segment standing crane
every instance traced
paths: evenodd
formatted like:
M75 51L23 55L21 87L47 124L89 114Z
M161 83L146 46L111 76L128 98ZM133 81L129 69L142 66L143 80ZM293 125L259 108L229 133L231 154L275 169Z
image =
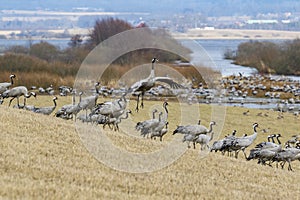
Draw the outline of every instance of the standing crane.
M141 95L141 109L144 106L143 101L144 94L153 87L155 86L156 82L162 82L167 83L170 87L175 89L180 88L184 88L183 86L177 83L170 78L168 77L157 77L155 76L154 65L158 60L157 58L153 58L152 61L152 66L150 74L146 79L143 79L135 83L129 88L128 92L132 93L133 92L138 92L137 99L137 103L136 110L138 113L139 109L139 100Z
M8 82L4 82L0 83L0 93L1 95L4 91L8 90L8 88L14 84L14 83L13 79L17 77L13 74L10 75L10 80L12 81Z
M19 86L12 88L2 93L2 98L7 98L11 97L9 104L10 107L12 101L16 98L17 98L17 103L18 107L20 106L19 101L19 97L22 96L27 97L29 96L28 91L28 89L24 86Z

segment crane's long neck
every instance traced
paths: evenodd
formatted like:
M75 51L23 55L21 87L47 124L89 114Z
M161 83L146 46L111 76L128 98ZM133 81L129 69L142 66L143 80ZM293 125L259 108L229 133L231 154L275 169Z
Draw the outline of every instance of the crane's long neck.
M168 128L168 124L170 123L166 122L165 127L167 130Z
M275 143L274 137L276 136L272 136L271 138L273 143Z
M72 104L75 105L75 98L76 94L77 93L73 92L72 97Z
M122 119L127 119L129 116L129 112L126 112L125 117L120 118Z
M213 138L214 134L214 132L212 132L209 140L210 142Z
M15 77L12 76L10 77L11 81L11 85L15 84L14 83L13 78Z
M56 99L53 99L54 107L56 107L57 106Z
M26 98L30 98L32 95L32 93L27 93L23 96ZM24 100L25 100L25 99L24 98Z
M153 62L152 65L152 66L149 78L152 79L156 78L155 77L154 64Z
M161 112L159 115L159 123L161 121L161 117L163 113Z
M122 116L118 119L119 123L120 123L122 119L127 119L129 116L129 111L127 111L124 118L123 116L122 118Z
M270 142L271 136L268 136L268 142Z
M251 136L251 137L253 140L254 141L256 139L257 135L256 126L253 126L254 132Z
M279 137L276 137L276 138L278 142L278 144L281 144L281 140L280 142Z
M208 132L209 133L211 133L213 130L213 125L215 124L211 123L210 124L210 128Z
M82 94L84 93L80 93L79 96L79 104L82 100Z
M167 120L168 118L168 113L167 104L164 104L165 114L165 118L163 119Z
M127 103L125 96L126 95L122 95L121 99L119 100L124 101L124 102L125 108Z
M121 101L122 103L122 98L120 98L117 102L119 106L119 108L122 108Z
M155 119L155 115L156 111L153 111L152 115L153 113L152 118Z

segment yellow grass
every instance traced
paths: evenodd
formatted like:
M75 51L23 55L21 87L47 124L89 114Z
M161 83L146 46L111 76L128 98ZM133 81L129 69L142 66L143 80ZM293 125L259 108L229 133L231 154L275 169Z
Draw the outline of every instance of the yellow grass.
M299 185L300 171L300 162L296 161L291 164L295 172L257 165L255 161L246 161L242 155L237 159L224 156L218 153L210 153L204 158L200 156L199 149L188 149L185 154L168 167L149 173L127 173L114 170L106 166L93 157L84 146L78 134L72 121L67 121L50 116L44 116L26 111L8 108L7 104L0 106L0 127L1 133L0 150L0 194L1 198L58 199L207 199L300 199ZM252 123L258 122L260 126L259 135L255 142L256 143L266 140L267 134L261 132L261 128L270 128L271 133L281 133L285 142L291 135L298 134L299 120L291 114L284 114L284 119L277 120L277 112L251 109L248 117L241 114L248 109L242 108L235 108L227 107L225 122L220 138L236 129L238 135L246 134L252 134ZM128 136L122 132L105 132L115 145L133 152L148 152L151 148L158 149L166 145L175 138L181 139L182 135L172 135L172 131L181 120L176 116L180 114L179 103L170 101L170 128L163 142L141 138L137 132L131 133L137 137ZM129 120L135 122L149 118L149 112L155 107L161 107L161 101L146 101L144 109L139 113L135 113ZM207 105L200 105L200 115L203 125L207 126L211 118L211 107ZM52 105L51 96L38 96L37 100L29 98L29 104ZM190 113L190 119L183 119L195 124L199 118L194 116L195 107L185 105L184 109ZM59 106L70 102L70 97L59 97L58 102ZM258 112L268 113L269 117L260 117L256 116ZM130 108L135 107L135 101L130 101ZM124 124L119 125L121 129L125 129ZM103 129L100 127L93 127L97 129ZM179 143L185 147L187 145Z

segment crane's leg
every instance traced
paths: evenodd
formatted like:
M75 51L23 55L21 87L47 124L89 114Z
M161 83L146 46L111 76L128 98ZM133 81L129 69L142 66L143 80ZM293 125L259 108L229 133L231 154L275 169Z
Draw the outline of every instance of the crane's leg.
M188 148L190 148L190 142L188 140Z
M139 100L140 94L138 94L137 99L136 112L140 111L139 110Z
M11 103L15 98L14 96L10 101L8 106L10 107Z
M289 166L288 167L288 171L293 171L292 167L291 166L290 161L288 161Z
M286 161L282 161L280 164L282 169L283 169Z
M17 103L18 107L20 107L19 102L19 97L17 97Z
M142 92L141 97L141 108L144 108L143 100L144 98L143 99L144 95Z
M23 104L25 108L26 102L26 97L24 95L24 99Z
M246 157L245 149L242 149L243 152L246 160L247 160L247 155Z

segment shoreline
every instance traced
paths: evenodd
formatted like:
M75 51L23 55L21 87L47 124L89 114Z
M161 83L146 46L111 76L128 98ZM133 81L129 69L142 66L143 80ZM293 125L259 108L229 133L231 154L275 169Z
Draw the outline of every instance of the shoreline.
M211 30L199 29L190 29L185 33L171 33L172 36L177 39L195 39L199 40L204 39L209 39L230 40L240 40L245 39L243 40L256 39L254 40L266 39L270 40L275 39L273 40L279 39L281 40L288 39L286 40L300 38L300 32L296 31L290 31L268 30L263 30L241 29L215 29Z
M258 40L262 39L275 40L277 39L282 40L287 40L300 38L300 31L291 31L269 30L264 30L242 29L214 29L210 30L197 28L195 29L188 29L185 33L174 32L170 32L171 36L177 39L189 39L193 40L195 39L199 40L203 39L203 40L207 39L211 40L215 39L222 40L248 40L253 39ZM20 34L22 30L0 30L0 35L5 36L8 41L9 39L16 40L23 40L27 39L34 40L64 40L69 39L68 37L64 38L58 37L43 37L39 36L28 38L24 37L10 36L13 34ZM70 35L81 34L85 37L89 33L90 29L74 28L76 29L66 29ZM47 32L50 34L63 34L66 30L59 29L57 30L42 30L40 31Z

